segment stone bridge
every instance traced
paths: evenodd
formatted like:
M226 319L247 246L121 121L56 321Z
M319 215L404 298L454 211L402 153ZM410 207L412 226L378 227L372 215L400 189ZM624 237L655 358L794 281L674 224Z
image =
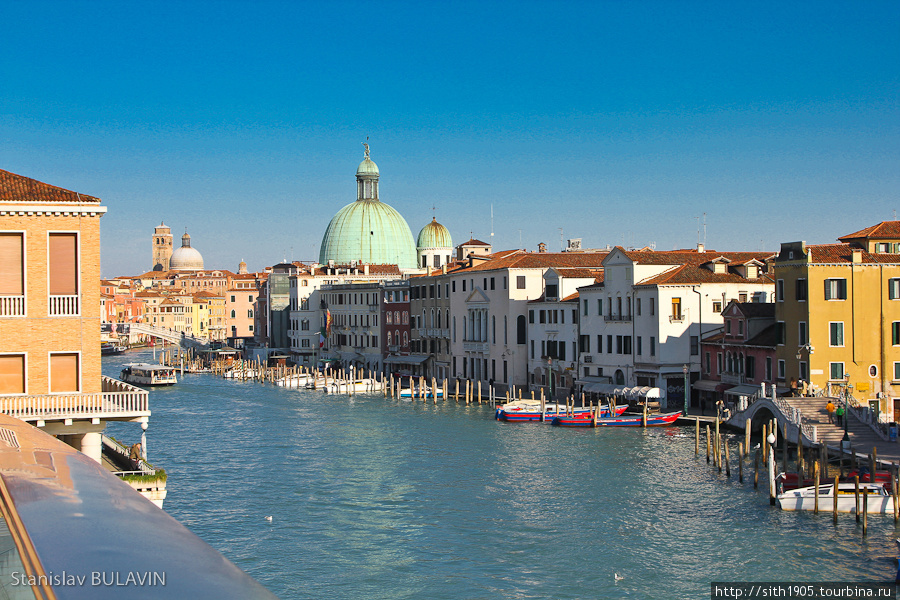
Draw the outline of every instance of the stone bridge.
M175 345L179 345L184 348L191 348L197 350L206 350L209 346L209 340L204 338L200 338L184 335L183 333L159 327L154 327L144 323L132 323L129 330L133 333L142 334L165 340Z

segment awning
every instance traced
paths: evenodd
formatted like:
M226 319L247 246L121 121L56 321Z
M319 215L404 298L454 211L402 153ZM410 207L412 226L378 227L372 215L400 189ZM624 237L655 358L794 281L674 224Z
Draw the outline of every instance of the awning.
M581 390L587 393L595 393L603 395L614 395L616 389L620 388L622 386L618 386L608 383L586 383Z
M753 385L741 384L743 385L738 385L729 389L724 392L726 395L741 396L749 396L758 395L761 391L761 387L757 385Z
M716 391L717 387L723 383L721 381L701 380L694 381L690 386L694 389L709 391Z
M659 388L646 386L638 386L630 388L626 388L622 394L626 398L635 400L649 398L660 398L660 392Z
M415 356L389 356L385 358L383 362L386 364L421 364L428 360L431 357L427 355L417 355Z

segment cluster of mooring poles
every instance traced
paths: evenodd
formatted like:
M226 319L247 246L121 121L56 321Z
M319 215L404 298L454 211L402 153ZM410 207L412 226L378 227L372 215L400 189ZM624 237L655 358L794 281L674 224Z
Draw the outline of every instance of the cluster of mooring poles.
M813 513L819 514L819 485L833 482L832 518L836 525L838 518L837 490L841 478L854 471L855 516L857 523L862 522L862 535L866 537L869 489L864 486L861 490L859 474L860 456L851 448L849 453L828 447L823 443L803 446L802 431L798 426L798 435L794 449L797 480L801 488L803 481L810 480L815 491ZM758 489L762 470L766 479L770 504L775 506L777 497L776 483L777 457L779 445L778 428L774 419L762 425L762 441L750 451L751 421L747 419L742 441L739 435L732 435L720 430L720 422L717 418L712 431L709 424L705 424L706 462L731 478L731 462L729 454L730 438L738 438L737 467L739 483L743 483L745 463L750 461L752 456L754 489ZM870 475L870 481L875 483L878 466L889 472L890 480L886 484L892 500L894 523L900 522L900 464L892 462L878 462L877 449L873 447L872 451L865 459ZM782 434L780 447L781 451L782 473L788 474L792 446ZM700 456L701 420L695 417L695 456Z

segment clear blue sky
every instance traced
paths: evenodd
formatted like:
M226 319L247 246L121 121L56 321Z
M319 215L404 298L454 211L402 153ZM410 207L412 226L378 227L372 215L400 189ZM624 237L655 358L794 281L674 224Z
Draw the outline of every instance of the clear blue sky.
M101 198L110 211L102 220L102 273L107 277L140 272L151 267L151 230L162 220L179 236L186 226L208 267L236 269L242 257L253 270L287 259L315 260L328 219L355 196L355 171L366 135L381 173L381 197L404 215L415 235L435 214L459 243L471 235L490 242L490 205L494 211L495 249L560 245L560 237L583 238L585 246L656 244L660 250L697 244L698 218L706 213L708 247L723 250L776 249L782 241L833 242L836 237L892 217L900 203L900 2L407 2L50 2L5 0L0 21L0 168Z

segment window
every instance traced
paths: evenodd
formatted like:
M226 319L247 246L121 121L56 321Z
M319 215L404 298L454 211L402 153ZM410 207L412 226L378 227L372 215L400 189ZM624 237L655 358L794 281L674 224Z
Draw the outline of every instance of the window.
M230 300L233 304L234 303L236 302L236 298L235 295L231 295Z
M530 358L533 359L535 358L535 345L534 340L530 340Z
M775 336L777 345L785 345L786 341L785 323L779 320L776 324Z
M799 302L805 302L807 299L807 279L798 279L796 282L796 286L795 290L796 294L796 300Z
M772 357L766 357L765 368L765 378L768 382L772 380Z
M728 318L725 322L726 330L726 334L731 334L732 328L732 320Z
M77 233L49 233L48 253L49 303L49 315L54 316L72 316L80 314L78 282L79 264Z
M655 315L655 298L650 298L650 314L651 316Z
M798 323L798 344L801 346L809 343L809 339L808 341L807 323L802 321Z
M711 365L711 357L710 352L705 352L705 373L708 374L710 373Z
M900 278L893 278L888 280L889 299L894 300L900 299Z
M517 316L517 344L525 345L527 338L527 328L526 319L524 315Z
M745 360L745 378L751 380L755 378L755 356L747 356ZM807 377L803 379L808 379Z
M517 277L517 289L526 289L526 277L521 275Z
M50 393L57 393L76 392L80 391L79 356L77 353L50 353Z
M723 355L720 351L717 354L717 373L721 374L723 371L723 366L724 364L723 359Z
M248 296L248 301L252 303L254 300L253 296L251 295Z
M607 335L607 353L613 353L613 336L611 335Z
M829 362L830 372L830 380L843 380L845 375L844 370L844 362Z
M835 347L842 347L844 344L844 326L843 322L831 322L829 325L829 334L830 346Z
M586 316L587 316L588 312L588 302L586 299L582 301L583 305L583 315Z
M546 287L546 295L545 293L546 298L558 298L558 284L547 284Z
M846 279L825 279L825 300L846 300L847 294Z
M778 374L778 380L784 380L786 376L786 365L785 360L779 359L777 364Z
M539 310L539 322L543 324L546 323L546 311L544 310Z
M248 318L253 318L253 310L251 309L252 310L248 310Z
M623 353L628 355L632 354L632 336L623 336Z
M237 311L233 310L231 312L231 318L236 318L236 312Z
M690 354L693 356L699 355L699 336L690 336Z
M712 311L715 313L721 313L722 311L722 302L720 301L714 301L712 304Z
M636 355L642 355L642 337L640 336L636 336Z
M392 313L391 311L387 311L385 315L385 323L388 324L393 324Z
M465 292L466 290L466 280L463 279L462 282L462 291ZM465 361L464 363L464 372L465 370Z
M0 395L19 394L24 394L26 390L25 367L25 354L2 354L0 357Z
M900 344L900 322L892 322L892 345L896 346Z
M738 335L743 336L744 330L744 321L742 320L738 320Z
M637 316L641 316L641 299L636 297L635 302L636 314Z
M678 320L682 319L681 302L681 297L673 297L672 300L672 318Z
M597 302L597 314L598 316L602 316L603 312L602 311L602 299L598 297Z
M597 335L597 353L602 353L603 351L603 346L602 342L603 340L603 336L601 335Z
M650 356L655 356L656 354L656 339L653 335L650 338Z

